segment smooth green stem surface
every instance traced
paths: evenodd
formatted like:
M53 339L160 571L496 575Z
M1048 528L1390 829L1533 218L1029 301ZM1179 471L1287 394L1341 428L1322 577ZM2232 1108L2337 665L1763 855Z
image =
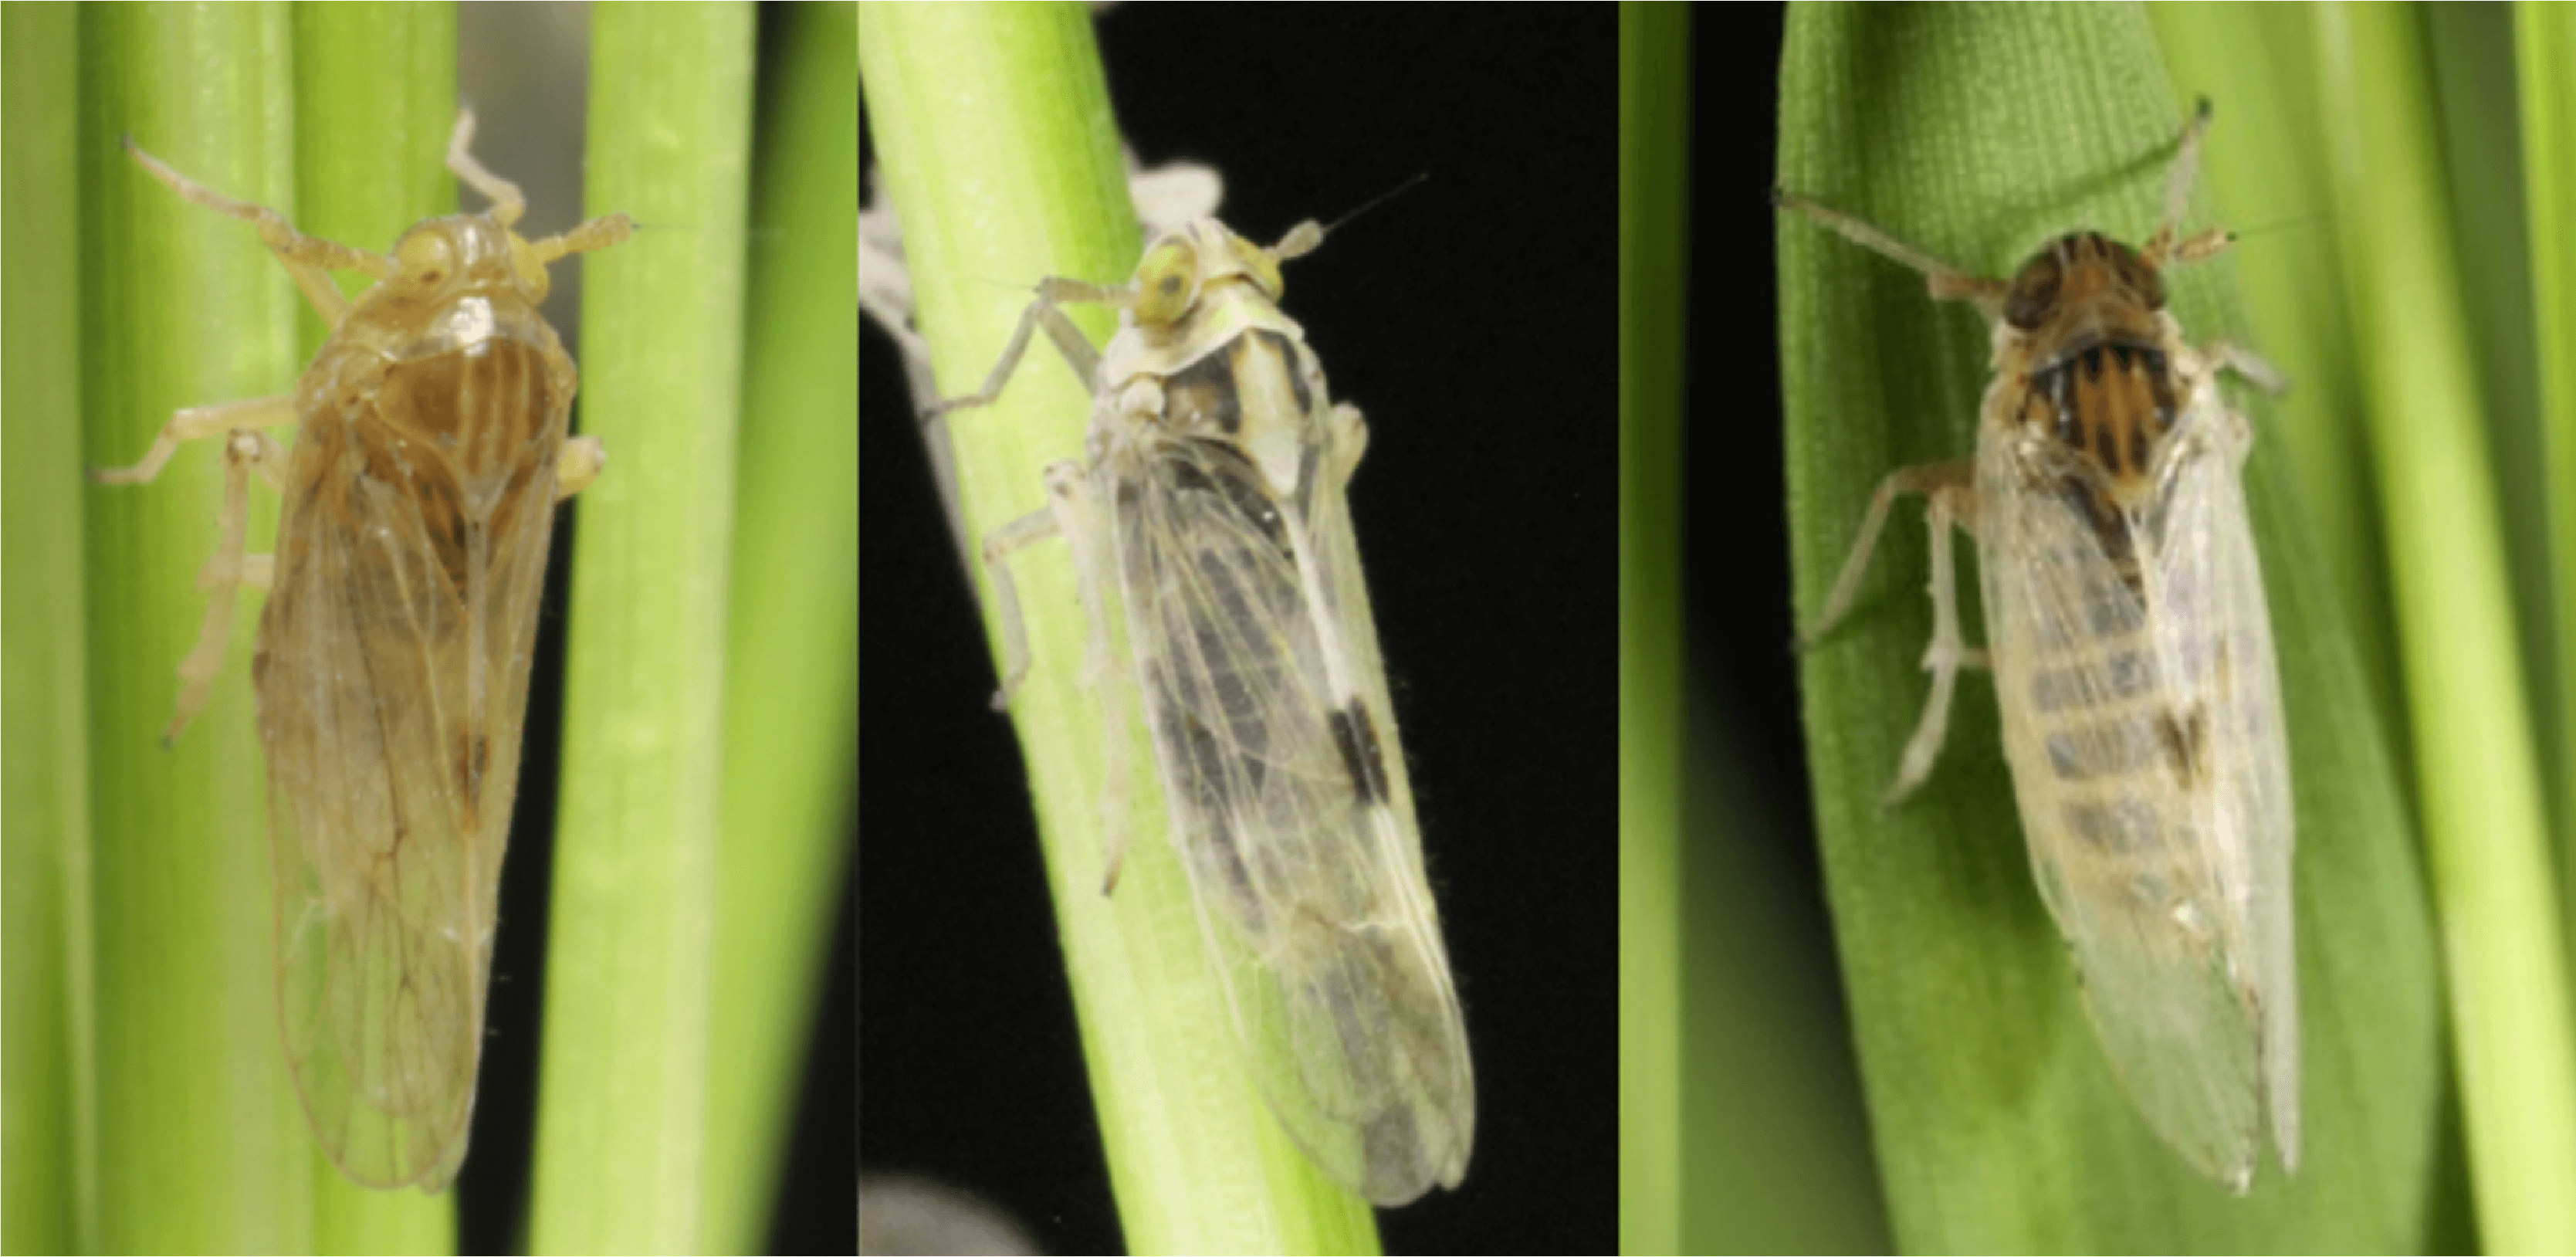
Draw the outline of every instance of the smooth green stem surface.
M1690 27L1685 7L1621 4L1621 489L1620 1074L1620 1247L1627 1252L1674 1252L1680 1239L1681 802L1683 664L1681 574L1684 360L1686 320Z
M741 355L753 44L751 8L733 3L601 7L594 14L585 214L626 213L644 227L629 241L584 258L584 377L575 426L606 444L606 472L576 499L561 795L550 929L530 1245L536 1251L678 1251L699 1243L706 1130L725 676Z
M2364 353L2370 438L2388 521L2390 563L2406 695L2414 715L2414 764L2447 976L2450 1018L2481 1238L2495 1252L2560 1251L2576 1242L2576 1045L2555 887L2482 405L2454 253L2420 14L2373 4L2329 7L2319 28L2327 108L2351 121L2333 173L2338 218L2356 291L2355 316Z
M858 489L856 242L850 229L858 204L855 4L791 5L782 63L765 66L754 192L725 706L725 769L708 1106L702 1251L752 1251L763 1245L793 1126L813 1013L846 877L857 751Z

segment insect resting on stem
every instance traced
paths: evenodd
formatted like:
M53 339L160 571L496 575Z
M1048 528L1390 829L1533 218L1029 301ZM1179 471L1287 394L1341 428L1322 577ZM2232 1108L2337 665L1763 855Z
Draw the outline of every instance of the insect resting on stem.
M1092 631L1085 675L1107 688L1135 687L1151 734L1173 836L1245 1060L1269 1106L1305 1153L1330 1176L1380 1205L1401 1205L1462 1179L1473 1139L1474 1091L1464 1026L1422 860L1413 802L1343 491L1367 443L1360 412L1332 402L1302 328L1279 310L1281 263L1317 248L1326 229L1308 221L1267 249L1204 217L1159 234L1124 287L1047 278L980 392L930 408L927 418L995 401L1039 328L1093 393L1087 462L1061 461L1046 471L1047 508L989 533L982 548L1005 641L1004 704L1029 666L1027 639L1007 562L1015 552L1055 534L1067 538ZM1110 701L1107 881L1113 885L1123 853L1123 708ZM1122 326L1105 351L1096 351L1058 307L1075 301L1116 305ZM1112 667L1108 600L1113 579L1135 672L1129 679Z
M2157 229L2139 249L2084 230L2052 239L2009 282L1975 276L1804 197L1775 191L1775 203L1925 275L1933 298L1972 303L1991 325L1994 378L1983 399L1974 460L1900 468L1878 486L1853 549L1805 643L1813 644L1849 610L1894 497L1919 491L1929 498L1934 633L1923 660L1933 688L1887 798L1900 800L1927 777L1942 741L1959 670L1992 669L2008 761L2039 889L2080 970L2085 1004L2115 1071L2144 1120L2192 1166L2240 1193L2249 1186L2266 1125L2285 1171L2296 1169L2300 1145L2297 989L2291 891L2293 804L2271 630L2240 479L2252 432L2217 388L2221 369L2277 391L2280 377L2252 354L2222 341L2194 348L2166 306L2165 269L2214 257L2233 241L2223 230L2178 237L2210 112L2204 99L2182 133ZM1960 638L1950 531L1955 525L1978 545L1989 644L1973 651Z
M292 394L180 409L134 467L91 471L100 484L149 483L185 440L222 435L226 474L217 548L198 578L209 604L164 741L173 742L202 709L225 654L239 586L268 587L252 666L268 769L279 1017L291 1068L315 1137L345 1174L368 1187L443 1189L463 1159L479 1058L500 870L516 785L530 661L555 504L595 479L606 459L597 440L566 436L577 370L537 308L548 290L547 263L625 241L634 227L619 213L531 243L512 231L525 199L468 154L475 119L462 110L447 148L446 167L493 203L483 212L430 218L409 229L388 256L300 234L276 211L207 190L126 141L134 161L186 200L252 223L332 331ZM247 479L255 469L284 499L274 555L246 556ZM330 269L359 269L379 281L352 302L330 282ZM301 432L289 451L264 429L292 424Z

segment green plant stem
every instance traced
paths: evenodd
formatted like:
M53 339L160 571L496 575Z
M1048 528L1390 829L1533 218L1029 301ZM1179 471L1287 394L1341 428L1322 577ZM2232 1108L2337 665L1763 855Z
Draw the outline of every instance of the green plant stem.
M2576 904L2576 9L2528 0L2515 6L2527 218L2531 247L2535 339L2540 349L2540 420L2544 458L2544 514L2549 521L2550 591L2554 599L2554 629L2546 640L2558 651L2555 759L2545 766L2545 776L2557 783L2555 827L2562 909ZM2576 922L2565 922L2571 969L2576 972Z
M1676 1252L1680 1241L1681 793L1683 668L1681 574L1685 300L1688 232L1689 13L1685 7L1621 4L1621 467L1620 1132L1620 1247L1625 1252Z
M2425 51L2413 12L2361 4L2326 9L2320 31L2326 107L2353 127L2336 154L2334 189L2364 353L2372 446L2385 504L2406 693L2415 716L2415 767L2449 986L2450 1011L2482 1241L2496 1251L2552 1251L2576 1247L2576 1045L2556 896L2477 379L2457 279Z
M762 1246L796 1107L794 1102L847 858L857 733L858 535L858 378L849 358L857 337L855 217L858 199L855 4L794 5L782 64L767 67L752 211L757 243L752 247L725 701L725 769L709 1087L702 1251L751 1251Z
M260 598L242 598L208 707L172 748L159 743L179 690L173 669L194 643L207 604L194 579L213 548L223 478L221 454L208 443L181 452L149 486L84 486L93 921L99 1245L104 1251L303 1250L312 1244L313 1147L285 1064L277 1023L264 781L247 670ZM290 41L286 10L262 5L189 10L140 7L87 11L82 25L83 381L83 458L91 465L132 464L175 408L290 392L300 371L293 286L247 225L183 202L130 161L117 145L124 133L202 184L295 213ZM251 494L250 551L268 552L277 504L265 491Z
M84 677L79 399L81 319L77 11L69 6L0 6L0 184L13 190L0 235L0 415L0 536L7 548L0 574L0 825L0 965L0 1101L9 1118L0 1131L0 1252L84 1251L96 1243L90 1011L86 978L72 967L89 937Z
M551 917L530 1247L539 1251L663 1251L690 1247L700 1236L728 606L740 375L753 18L747 5L606 6L595 12L586 213L625 212L644 227L632 240L584 259L584 384L576 426L602 439L612 461L576 501L562 784Z

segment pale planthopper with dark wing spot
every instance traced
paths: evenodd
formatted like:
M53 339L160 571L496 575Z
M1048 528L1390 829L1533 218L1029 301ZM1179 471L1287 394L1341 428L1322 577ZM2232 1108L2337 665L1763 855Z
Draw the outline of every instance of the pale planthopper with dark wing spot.
M1958 670L1991 666L2021 818L2043 898L2074 956L2089 1013L2115 1072L2148 1125L2192 1166L2240 1193L2249 1188L2266 1128L2285 1171L2296 1169L2300 1145L2298 1008L2291 884L2294 811L2268 612L2240 481L2251 428L2217 388L2223 368L2272 389L2280 380L2260 359L2223 341L2195 349L2166 307L2163 268L2213 257L2232 241L2223 230L2177 238L2210 112L2204 100L2181 136L2158 229L2140 249L2085 231L2053 239L2008 282L1974 276L1803 197L1777 193L1776 202L1926 275L1934 298L1972 302L1992 325L1994 378L1983 402L1975 460L1901 468L1881 484L1809 642L1848 611L1894 496L1919 491L1929 496L1935 633L1924 660L1933 691L1889 793L1893 801L1923 782L1941 745ZM1959 636L1950 529L1969 531L1979 550L1989 647L1970 651Z
M445 164L492 205L415 224L387 256L299 234L275 211L206 190L126 141L136 162L187 200L253 223L332 331L293 394L178 410L138 465L90 473L99 483L148 483L186 439L223 435L226 478L218 547L199 578L210 602L164 742L174 740L202 707L225 652L240 584L269 587L252 665L269 780L279 1014L290 1065L316 1139L348 1177L369 1187L441 1190L465 1154L479 1058L499 877L517 779L530 660L555 504L598 476L606 457L596 440L566 436L577 371L538 308L548 289L547 263L625 241L634 228L622 213L531 243L513 232L524 197L468 155L474 116L460 113ZM245 556L248 474L255 468L284 498L274 556ZM330 282L329 269L358 269L380 281L351 302ZM291 452L263 430L292 423L301 429Z
M1114 580L1177 848L1248 1068L1273 1112L1318 1167L1377 1204L1396 1206L1462 1180L1473 1142L1474 1092L1464 1025L1424 867L1418 827L1344 492L1367 441L1360 412L1332 402L1303 330L1278 309L1282 263L1316 248L1326 233L1310 221L1266 249L1203 217L1160 233L1122 288L1046 279L980 393L932 407L932 416L995 401L1039 328L1094 392L1088 460L1048 468L1048 508L988 534L983 550L1006 640L1005 702L1028 666L1026 639L1006 559L1053 534L1067 538L1093 629L1089 676L1109 678L1107 596ZM1122 327L1103 353L1057 308L1072 301L1119 307ZM1111 826L1108 879L1117 877L1124 831ZM1125 727L1116 715L1105 745L1117 757Z

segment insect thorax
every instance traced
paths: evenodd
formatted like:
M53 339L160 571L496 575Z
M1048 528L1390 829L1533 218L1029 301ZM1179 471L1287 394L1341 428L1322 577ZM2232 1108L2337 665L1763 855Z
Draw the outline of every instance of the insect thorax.
M2153 496L2163 452L2189 407L2191 386L2178 365L2179 331L2164 308L2165 292L2156 266L2125 245L2089 231L2060 237L2036 254L2016 275L2005 300L1998 382L1999 417L2018 435L2046 440L2072 456L2070 472L2099 514L2139 509Z
M470 567L492 536L516 536L519 517L553 510L557 456L563 441L574 384L570 361L544 323L534 321L450 347L421 343L429 352L399 357L335 339L316 360L298 390L303 421L290 472L289 511L321 513L315 522L353 530L396 510L418 513L421 541L436 558L453 598L467 598ZM355 555L376 554L380 548L358 547Z
M1257 299L1208 301L1181 325L1124 328L1104 359L1103 377L1117 383L1113 442L1201 441L1231 447L1250 460L1276 496L1289 497L1304 483L1315 448L1313 418L1324 394L1321 372L1294 324Z

